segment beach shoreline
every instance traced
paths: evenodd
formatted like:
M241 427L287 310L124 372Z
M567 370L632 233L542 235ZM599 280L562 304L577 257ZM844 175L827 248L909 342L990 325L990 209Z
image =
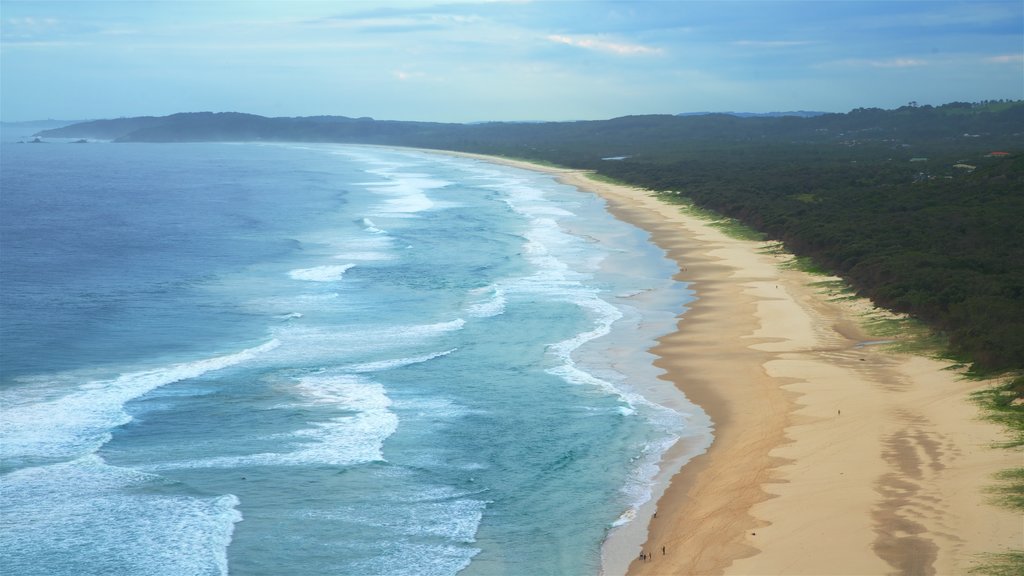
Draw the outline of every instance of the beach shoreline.
M1005 551L1024 542L1019 514L990 504L983 491L997 471L1019 465L1020 453L991 447L1005 437L1001 427L983 420L968 394L992 383L965 380L944 361L894 352L875 344L862 327L866 313L884 314L863 301L829 297L820 278L783 265L790 257L768 249L765 243L732 238L719 229L646 191L590 178L588 173L481 155L457 155L552 174L561 182L603 197L611 215L645 230L679 267L677 279L688 283L698 297L678 319L677 331L667 335L651 350L665 379L707 412L714 424L714 442L706 452L692 459L666 457L652 498L633 522L611 531L603 549L604 573L637 575L676 574L946 574L967 572L980 553Z

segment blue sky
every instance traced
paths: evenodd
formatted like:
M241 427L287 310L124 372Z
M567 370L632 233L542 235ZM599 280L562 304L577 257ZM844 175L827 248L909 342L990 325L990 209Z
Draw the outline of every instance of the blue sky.
M711 111L849 110L858 107L894 108L915 100L919 104L1024 98L1024 3L1020 1L682 1L414 1L410 2L336 1L44 1L0 0L0 116L4 121L101 118L169 114L181 111L239 111L271 116L338 115L384 119L445 121L601 119L633 114Z

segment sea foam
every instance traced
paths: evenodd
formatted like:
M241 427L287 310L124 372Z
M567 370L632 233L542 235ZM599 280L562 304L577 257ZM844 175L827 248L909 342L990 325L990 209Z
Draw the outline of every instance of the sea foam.
M0 445L0 453L6 461L50 461L78 457L95 451L110 439L112 429L130 422L132 418L123 410L126 403L162 386L196 377L250 361L280 346L280 340L271 340L265 344L233 354L123 374L115 379L87 381L65 396L38 403L19 403L14 407L3 410L0 425L3 441Z
M278 438L294 448L286 451L206 458L186 461L165 462L145 467L148 471L200 468L229 468L259 466L287 466L320 465L347 466L384 460L382 452L384 441L396 431L399 418L390 410L391 402L382 385L357 375L308 375L298 380L293 389L300 400L300 404L330 406L343 414L335 417L311 421L285 438Z
M492 317L502 314L505 310L507 300L504 288L500 285L493 285L485 288L471 291L471 296L475 301L468 305L467 309L467 314L473 317L482 318Z
M370 170L384 177L387 181L363 184L367 189L383 197L384 201L373 208L375 214L395 218L407 218L436 207L435 202L427 195L427 191L448 186L450 182L431 178L423 174L407 173L387 169Z
M377 361L382 356L393 356L394 351L429 345L436 338L445 334L461 330L466 323L462 318L449 321L429 324L386 326L340 326L329 328L305 325L301 323L282 323L272 328L272 332L281 345L267 361L286 365L298 363L309 365L322 364L337 365L349 358L348 364L363 364Z
M458 349L451 349L442 352L425 354L417 356L354 364L343 366L341 369L348 372L360 373L367 372L374 372L388 370L426 362L433 359L449 355Z
M628 385L623 375L610 366L598 376L593 367L581 368L573 354L590 343L611 334L616 323L624 317L622 309L601 297L601 291L590 286L593 273L598 272L606 252L589 249L593 238L567 232L564 226L573 217L572 213L547 201L543 192L522 181L506 178L492 187L507 193L506 202L511 209L527 218L531 226L523 233L523 253L536 270L532 275L502 282L493 291L503 299L517 295L543 294L545 298L562 300L587 311L593 322L592 328L567 339L549 344L547 350L558 362L546 371L569 383L589 387L615 397L621 402L618 412L627 418L640 414L660 433L657 438L644 444L621 490L629 505L611 525L620 526L634 520L640 507L651 499L653 483L663 456L687 432L686 416L672 408L653 402ZM489 310L486 305L473 304L469 311Z
M0 506L4 511L4 529L0 531L0 563L8 573L23 575L82 574L142 574L162 576L179 576L183 574L228 574L227 548L231 542L235 524L243 518L237 509L240 501L231 494L211 497L170 496L151 492L167 486L168 482L151 474L108 465L96 455L88 455L72 461L21 469L4 476L4 488L0 493Z
M346 271L354 267L354 263L344 265L326 265L303 269L290 270L288 274L292 279L313 282L332 282L341 280Z

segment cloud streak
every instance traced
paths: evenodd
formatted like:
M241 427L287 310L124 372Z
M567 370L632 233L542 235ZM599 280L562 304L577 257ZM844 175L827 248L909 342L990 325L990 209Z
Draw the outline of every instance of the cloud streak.
M907 57L892 57L894 58L876 59L847 59L836 61L825 65L822 67L868 68L885 69L915 68L929 66L931 62L923 59Z
M1006 54L1004 55L998 55L985 58L984 61L988 63L1005 64L1017 64L1024 63L1024 54Z
M805 46L819 43L817 41L807 40L771 40L767 41L755 40L739 40L732 43L737 46L761 48L780 48Z
M400 70L395 70L392 74L394 78L402 82L418 79L423 79L427 77L426 73L412 71Z
M663 53L663 49L643 45L609 41L600 38L573 36L552 34L545 37L549 41L574 47L625 56L648 55L658 55Z

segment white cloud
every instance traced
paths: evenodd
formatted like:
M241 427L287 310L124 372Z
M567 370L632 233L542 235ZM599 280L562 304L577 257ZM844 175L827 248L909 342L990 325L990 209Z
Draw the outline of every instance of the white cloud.
M444 30L459 26L477 25L485 21L481 17L474 15L444 14L417 14L413 15L377 16L358 16L336 17L320 19L310 23L321 27L347 29L366 32L396 32L432 29L437 30Z
M400 81L405 81L422 78L426 78L426 74L419 72L413 72L402 70L396 70L391 74Z
M549 41L585 49L594 50L622 55L637 55L662 54L661 48L652 47L636 44L629 44L609 41L601 39L589 37L577 37L561 35L550 35L546 37Z
M984 61L988 63L1005 64L1009 64L1024 63L1024 54L1007 54L1005 55L998 55L984 58Z
M4 50L17 49L30 49L34 48L51 49L75 48L92 46L89 42L60 40L41 40L17 41L11 42L4 38L0 43Z
M3 44L24 41L34 41L43 42L47 40L52 40L51 36L60 31L60 22L52 18L18 17L12 17L1 20Z
M59 23L55 18L17 17L5 19L7 23L13 26L32 29L36 30L41 29L51 28L55 26Z
M784 41L786 40L772 41L744 40L734 41L733 44L739 46L746 46L760 48L776 48L785 47L804 46L817 43L814 41Z
M905 68L920 67L929 65L930 61L915 58L903 57L894 57L896 58L878 59L849 59L832 62L824 65L823 67L843 67L866 68Z
M870 60L866 62L868 66L880 68L901 68L916 67L928 65L928 61L912 58L890 58L892 59L878 60Z

